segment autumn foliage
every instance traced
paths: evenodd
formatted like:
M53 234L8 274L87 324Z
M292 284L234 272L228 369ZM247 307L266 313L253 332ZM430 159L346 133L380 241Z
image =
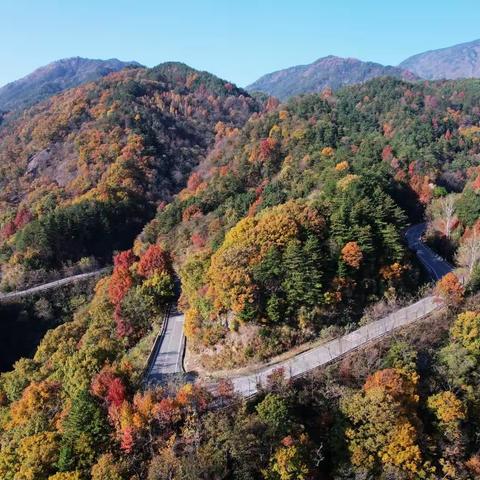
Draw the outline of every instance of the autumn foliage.
M228 233L222 246L212 258L211 266L208 274L209 282L209 291L217 309L232 309L234 313L239 313L255 302L258 287L252 279L252 269L255 265L259 265L273 249L284 250L289 243L297 238L301 229L310 230L313 235L322 236L324 227L324 220L316 211L298 203L291 202L255 218L247 218L239 223Z
M147 327L146 323L149 319L145 315L152 317L163 307L173 294L173 272L170 254L158 245L150 245L140 257L136 257L132 250L120 252L114 258L114 268L108 284L108 291L109 299L114 309L113 315L116 325L117 335L130 341L144 333ZM142 301L143 318L131 303Z
M363 257L362 251L356 242L348 242L342 249L341 254L342 252L342 258L345 263L351 267L357 269L360 267Z
M171 273L172 269L170 254L158 245L151 245L141 257L137 267L138 274L146 278L151 277L156 272L163 271Z
M453 392L445 391L429 397L428 402L429 408L433 410L439 421L445 424L450 424L453 422L458 422L465 419L466 415L465 408L463 404Z
M348 440L352 463L360 468L371 470L380 465L397 468L404 472L408 478L421 477L429 471L429 465L424 462L418 440L417 421L414 408L418 400L415 391L415 385L404 373L395 369L387 369L376 373L368 378L364 386L364 393L358 393L343 403L343 408L352 425L346 432Z
M121 252L114 257L114 268L109 286L109 294L110 300L115 307L117 307L133 284L133 278L130 269L135 260L135 256L131 250L126 250L128 251Z
M33 357L18 361L10 372L0 374L0 479L11 480L227 479L308 480L315 478L467 479L479 474L478 423L480 350L478 300L468 297L468 310L453 318L452 310L350 355L339 369L332 364L327 373L290 382L276 369L257 397L243 403L228 380L206 387L176 379L157 387L143 385L145 360L168 303L174 298L173 261L183 283L179 307L184 310L189 353L200 372L233 368L267 360L310 341L335 339L372 313L390 311L396 302L416 292L420 273L402 236L408 220L426 212L455 259L474 276L478 261L474 234L480 213L479 170L475 163L480 154L479 116L480 88L475 80L408 83L385 77L336 92L294 98L280 107L274 98L256 100L228 82L176 63L149 69L125 70L56 97L0 125L0 233L3 286L15 285L16 278L81 262L82 257L94 257L106 265L116 250L112 275L104 277L93 291L62 297L61 324L46 334ZM453 272L438 282L437 292L448 305L459 307L466 292ZM21 316L49 308L42 302L22 307ZM433 206L443 207L441 221Z
M65 263L77 262L83 257L95 256L105 260L116 250L127 249L149 217L152 205L169 198L185 184L190 172L207 153L215 139L217 123L222 123L225 132L231 132L242 126L251 114L260 108L259 104L245 92L205 72L198 72L182 64L168 63L152 69L127 69L67 91L31 108L28 114L2 123L0 131L0 177L3 181L0 196L0 242L10 241L12 262L24 264L28 269L61 268ZM93 204L98 221L92 221L92 213L81 218L81 212ZM200 186L194 175L188 187L193 192Z
M464 289L457 276L453 272L449 272L438 281L436 288L436 293L444 300L447 305L455 307L460 305L463 299L464 295Z

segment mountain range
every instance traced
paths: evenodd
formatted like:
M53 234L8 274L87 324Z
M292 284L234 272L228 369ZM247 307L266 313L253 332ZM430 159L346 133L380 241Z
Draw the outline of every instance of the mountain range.
M311 64L294 66L264 75L246 88L250 92L259 91L285 100L295 95L300 94L319 92L328 87L337 90L344 86L364 82L377 77L390 76L407 80L415 80L424 79L429 80L471 78L480 78L480 39L471 42L422 53L410 57L402 62L396 67L383 65L351 58L342 58L331 55L317 60Z
M400 63L399 67L407 69L413 72L420 77L429 80L448 79L471 78L476 78L480 77L480 39L474 41L460 44L450 47L429 51L412 56Z
M100 60L74 57L59 60L37 69L28 75L18 80L12 82L0 88L0 109L5 111L28 107L51 96L84 83L98 79L109 74L123 69L127 67L140 67L139 62L124 62L117 59Z
M337 90L345 86L362 83L374 78L388 76L410 81L423 79L429 80L469 78L480 78L480 39L473 41L417 54L406 59L397 66L386 66L378 63L351 58L344 58L332 55L326 56L306 65L298 65L266 74L245 88L250 92L261 92L285 100L298 94L319 92L327 88ZM117 59L99 60L75 57L56 61L40 68L25 77L10 83L0 88L0 123L3 112L25 108L61 92L126 68L137 68L143 65L134 61L124 62Z
M353 58L343 58L332 55L319 59L311 64L295 66L265 75L247 87L247 90L264 92L283 100L299 94L319 92L328 87L337 90L344 86L361 83L377 77L388 76L409 80L418 80L417 76L408 70L397 67L387 66L372 62L366 62Z

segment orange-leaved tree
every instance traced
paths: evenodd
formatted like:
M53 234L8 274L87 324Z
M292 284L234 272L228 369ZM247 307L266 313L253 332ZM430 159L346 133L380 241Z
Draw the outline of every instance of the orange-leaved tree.
M358 269L360 266L363 259L363 254L359 246L355 241L348 242L343 248L341 252L343 261L348 265L353 268Z
M164 271L170 274L172 268L170 254L160 246L156 244L150 246L141 257L137 268L137 272L140 276L148 278L152 276L155 273Z
M453 272L449 272L438 281L436 288L436 292L444 301L447 306L454 307L460 305L464 297L464 288L461 283L459 279Z

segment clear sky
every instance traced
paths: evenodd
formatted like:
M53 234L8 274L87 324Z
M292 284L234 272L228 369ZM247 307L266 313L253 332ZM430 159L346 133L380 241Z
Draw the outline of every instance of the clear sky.
M331 54L354 57L394 65L413 54L480 38L480 15L479 0L404 0L398 1L354 0L52 0L0 0L0 85L21 77L36 68L57 59L74 56L136 60L149 67L170 60L182 61L196 68L210 71L241 86L247 85L266 73L293 65L311 62L320 57Z

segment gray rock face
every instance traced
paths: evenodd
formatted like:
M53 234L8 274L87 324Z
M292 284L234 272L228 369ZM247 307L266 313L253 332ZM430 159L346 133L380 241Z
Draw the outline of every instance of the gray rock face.
M46 169L49 165L49 162L51 158L51 154L49 149L44 149L34 155L28 163L26 173L33 175L35 175L39 169L42 170Z
M36 153L30 159L26 169L26 173L35 179L41 178L49 182L53 182L63 187L73 180L78 173L78 168L74 151L72 149L72 145L67 142L63 143L54 143L51 146Z

